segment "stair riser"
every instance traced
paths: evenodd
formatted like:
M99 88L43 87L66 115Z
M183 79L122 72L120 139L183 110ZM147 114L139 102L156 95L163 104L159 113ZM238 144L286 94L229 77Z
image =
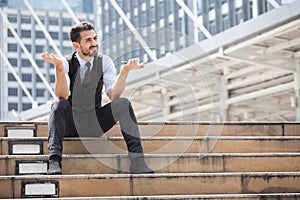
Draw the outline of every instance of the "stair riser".
M241 123L239 124L222 125L214 124L179 124L163 124L165 123L157 124L148 124L140 123L139 126L141 133L141 135L146 136L194 136L192 135L201 136L209 135L238 136L300 136L300 125L298 124L246 124ZM33 124L19 123L0 123L0 137L4 137L5 126L37 126L37 137L48 137L48 127L47 123L37 123ZM109 136L122 136L118 126L116 126L106 133Z
M259 139L244 140L238 139L203 140L199 139L191 140L164 140L155 139L153 140L142 140L142 143L145 153L157 154L166 153L249 153L272 152L300 152L300 139L292 139L288 140L274 139L265 140ZM87 153L98 154L127 153L127 149L123 139L117 140L106 140L101 139L97 140L82 141L74 140L65 140L63 154L89 154ZM47 146L47 142L46 140L35 140L34 144L37 145L41 141L44 143L40 146L36 146L30 152L32 153L26 154L24 151L20 152L26 155L39 154L39 149L42 149L40 154L48 154ZM10 155L9 140L1 140L1 155ZM24 143L29 143L33 141L28 141ZM19 150L16 154L20 154ZM11 153L15 153L12 150Z
M300 196L300 193L282 193L280 194L243 194L237 195L233 194L215 195L163 195L141 196L117 196L109 197L109 200L171 200L169 199L176 200L234 200L234 199L238 200L242 199L243 200L299 200ZM108 198L107 196L103 197L93 197L87 198L87 197L83 199L85 200L107 200ZM71 198L47 198L47 200L68 200ZM83 198L82 197L78 197L78 198L73 197L72 200L82 200Z
M190 172L194 173L223 172L259 172L263 171L274 172L286 171L287 172L300 171L300 156L288 156L268 157L261 156L257 157L245 156L209 156L204 158L200 158L196 156L184 157L179 158L170 156L168 157L151 157L146 157L146 161L152 169L159 173L186 173ZM63 174L108 174L125 173L129 172L130 161L124 157L114 157L76 158L64 157L62 163ZM17 175L23 173L21 165L28 164L23 161L29 161L42 160L47 161L47 157L43 156L41 157L23 158L0 159L0 176L9 175ZM36 166L37 164L46 167L45 163L34 163L30 165Z
M288 175L250 175L201 175L197 175L175 176L177 175L145 177L141 176L124 176L114 177L94 176L88 177L84 176L60 177L56 176L48 178L49 176L40 177L39 183L41 180L48 181L59 181L59 197L69 197L84 196L88 197L95 196L109 196L116 195L120 196L129 195L156 195L203 194L227 194L256 193L270 193L293 192L299 192L300 188L300 174ZM5 187L0 187L0 198L21 198L21 191L22 181L37 181L36 178L24 177L4 180L0 178L0 185Z
M36 129L36 136L39 137L47 137L48 135L48 123L44 122L32 123L25 123L22 122L18 123L0 123L0 137L4 137L6 132L5 128L8 127L24 127L22 126L29 127L35 127Z
M109 200L171 200L169 199L176 200L231 200L235 199L237 200L241 199L244 200L299 200L300 196L300 194L288 193L284 193L286 194L267 194L247 195L249 194L241 195L226 195L228 194L222 195L164 195L142 196L118 196L110 197ZM109 198L106 196L104 197L95 197L85 198L83 199L86 200L106 200ZM47 200L69 200L69 198L47 198ZM75 197L71 199L74 200L82 200L83 198L82 197L76 198Z

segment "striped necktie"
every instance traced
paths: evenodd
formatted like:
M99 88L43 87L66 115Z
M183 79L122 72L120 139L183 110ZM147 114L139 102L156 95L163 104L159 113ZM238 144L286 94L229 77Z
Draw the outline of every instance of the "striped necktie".
M90 71L91 64L92 63L88 62L84 65L88 68L87 69L85 73L84 80L83 78L82 85L83 87L87 87L91 82L91 69Z

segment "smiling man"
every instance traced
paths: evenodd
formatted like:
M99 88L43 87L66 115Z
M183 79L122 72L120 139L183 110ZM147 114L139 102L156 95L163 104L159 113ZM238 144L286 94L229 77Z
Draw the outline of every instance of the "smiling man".
M48 146L49 154L49 165L48 174L62 174L61 165L64 137L96 137L102 135L119 122L122 133L128 149L128 153L131 160L130 173L153 173L144 160L143 149L141 145L140 135L135 115L130 102L127 98L120 98L125 89L126 80L128 73L132 70L144 68L145 62L139 63L137 59L130 59L122 68L118 76L113 62L111 58L105 55L99 55L98 50L99 44L94 25L88 22L82 22L71 28L69 35L76 52L64 58L59 58L52 54L45 52L41 56L44 60L55 65L55 74L56 78L55 85L55 93L59 100L52 104L49 120ZM101 105L103 85L111 102L103 106Z

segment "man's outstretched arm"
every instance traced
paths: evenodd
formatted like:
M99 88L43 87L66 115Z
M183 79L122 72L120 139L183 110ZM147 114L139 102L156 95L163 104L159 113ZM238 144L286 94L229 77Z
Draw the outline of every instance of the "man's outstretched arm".
M67 82L64 70L63 61L52 54L50 54L47 52L43 53L42 52L41 56L44 60L50 63L54 64L55 68L55 86L54 91L57 97L67 99L69 95L69 91Z
M138 60L139 59L130 59L122 68L112 88L109 90L108 95L111 100L113 100L120 97L124 91L125 89L126 81L128 74L131 70L134 70L143 68L146 63L146 62L139 63Z

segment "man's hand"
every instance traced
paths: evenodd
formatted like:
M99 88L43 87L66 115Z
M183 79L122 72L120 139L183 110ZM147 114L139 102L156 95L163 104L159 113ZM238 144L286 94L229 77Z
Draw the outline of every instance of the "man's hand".
M61 59L57 57L53 54L52 53L50 54L47 52L45 52L41 54L41 57L46 61L55 65L56 69L56 70L60 71L63 70L63 63L62 59Z
M129 59L129 60L122 63L124 64L113 87L109 90L108 95L111 100L113 100L120 97L122 93L123 93L125 89L126 79L129 72L129 71L143 68L146 63L145 61L141 63L138 62L138 59Z
M68 84L65 73L64 72L63 60L60 58L59 58L52 54L47 53L49 52L45 52L41 54L41 57L47 62L51 63L55 65L55 85L54 89L55 93L58 98L62 98L67 99L69 95L69 91Z
M124 66L123 65L122 72L123 70L126 74L127 73L132 70L144 68L144 65L148 62L143 61L145 62L140 63L139 64L138 59L130 59L126 62L123 62Z

